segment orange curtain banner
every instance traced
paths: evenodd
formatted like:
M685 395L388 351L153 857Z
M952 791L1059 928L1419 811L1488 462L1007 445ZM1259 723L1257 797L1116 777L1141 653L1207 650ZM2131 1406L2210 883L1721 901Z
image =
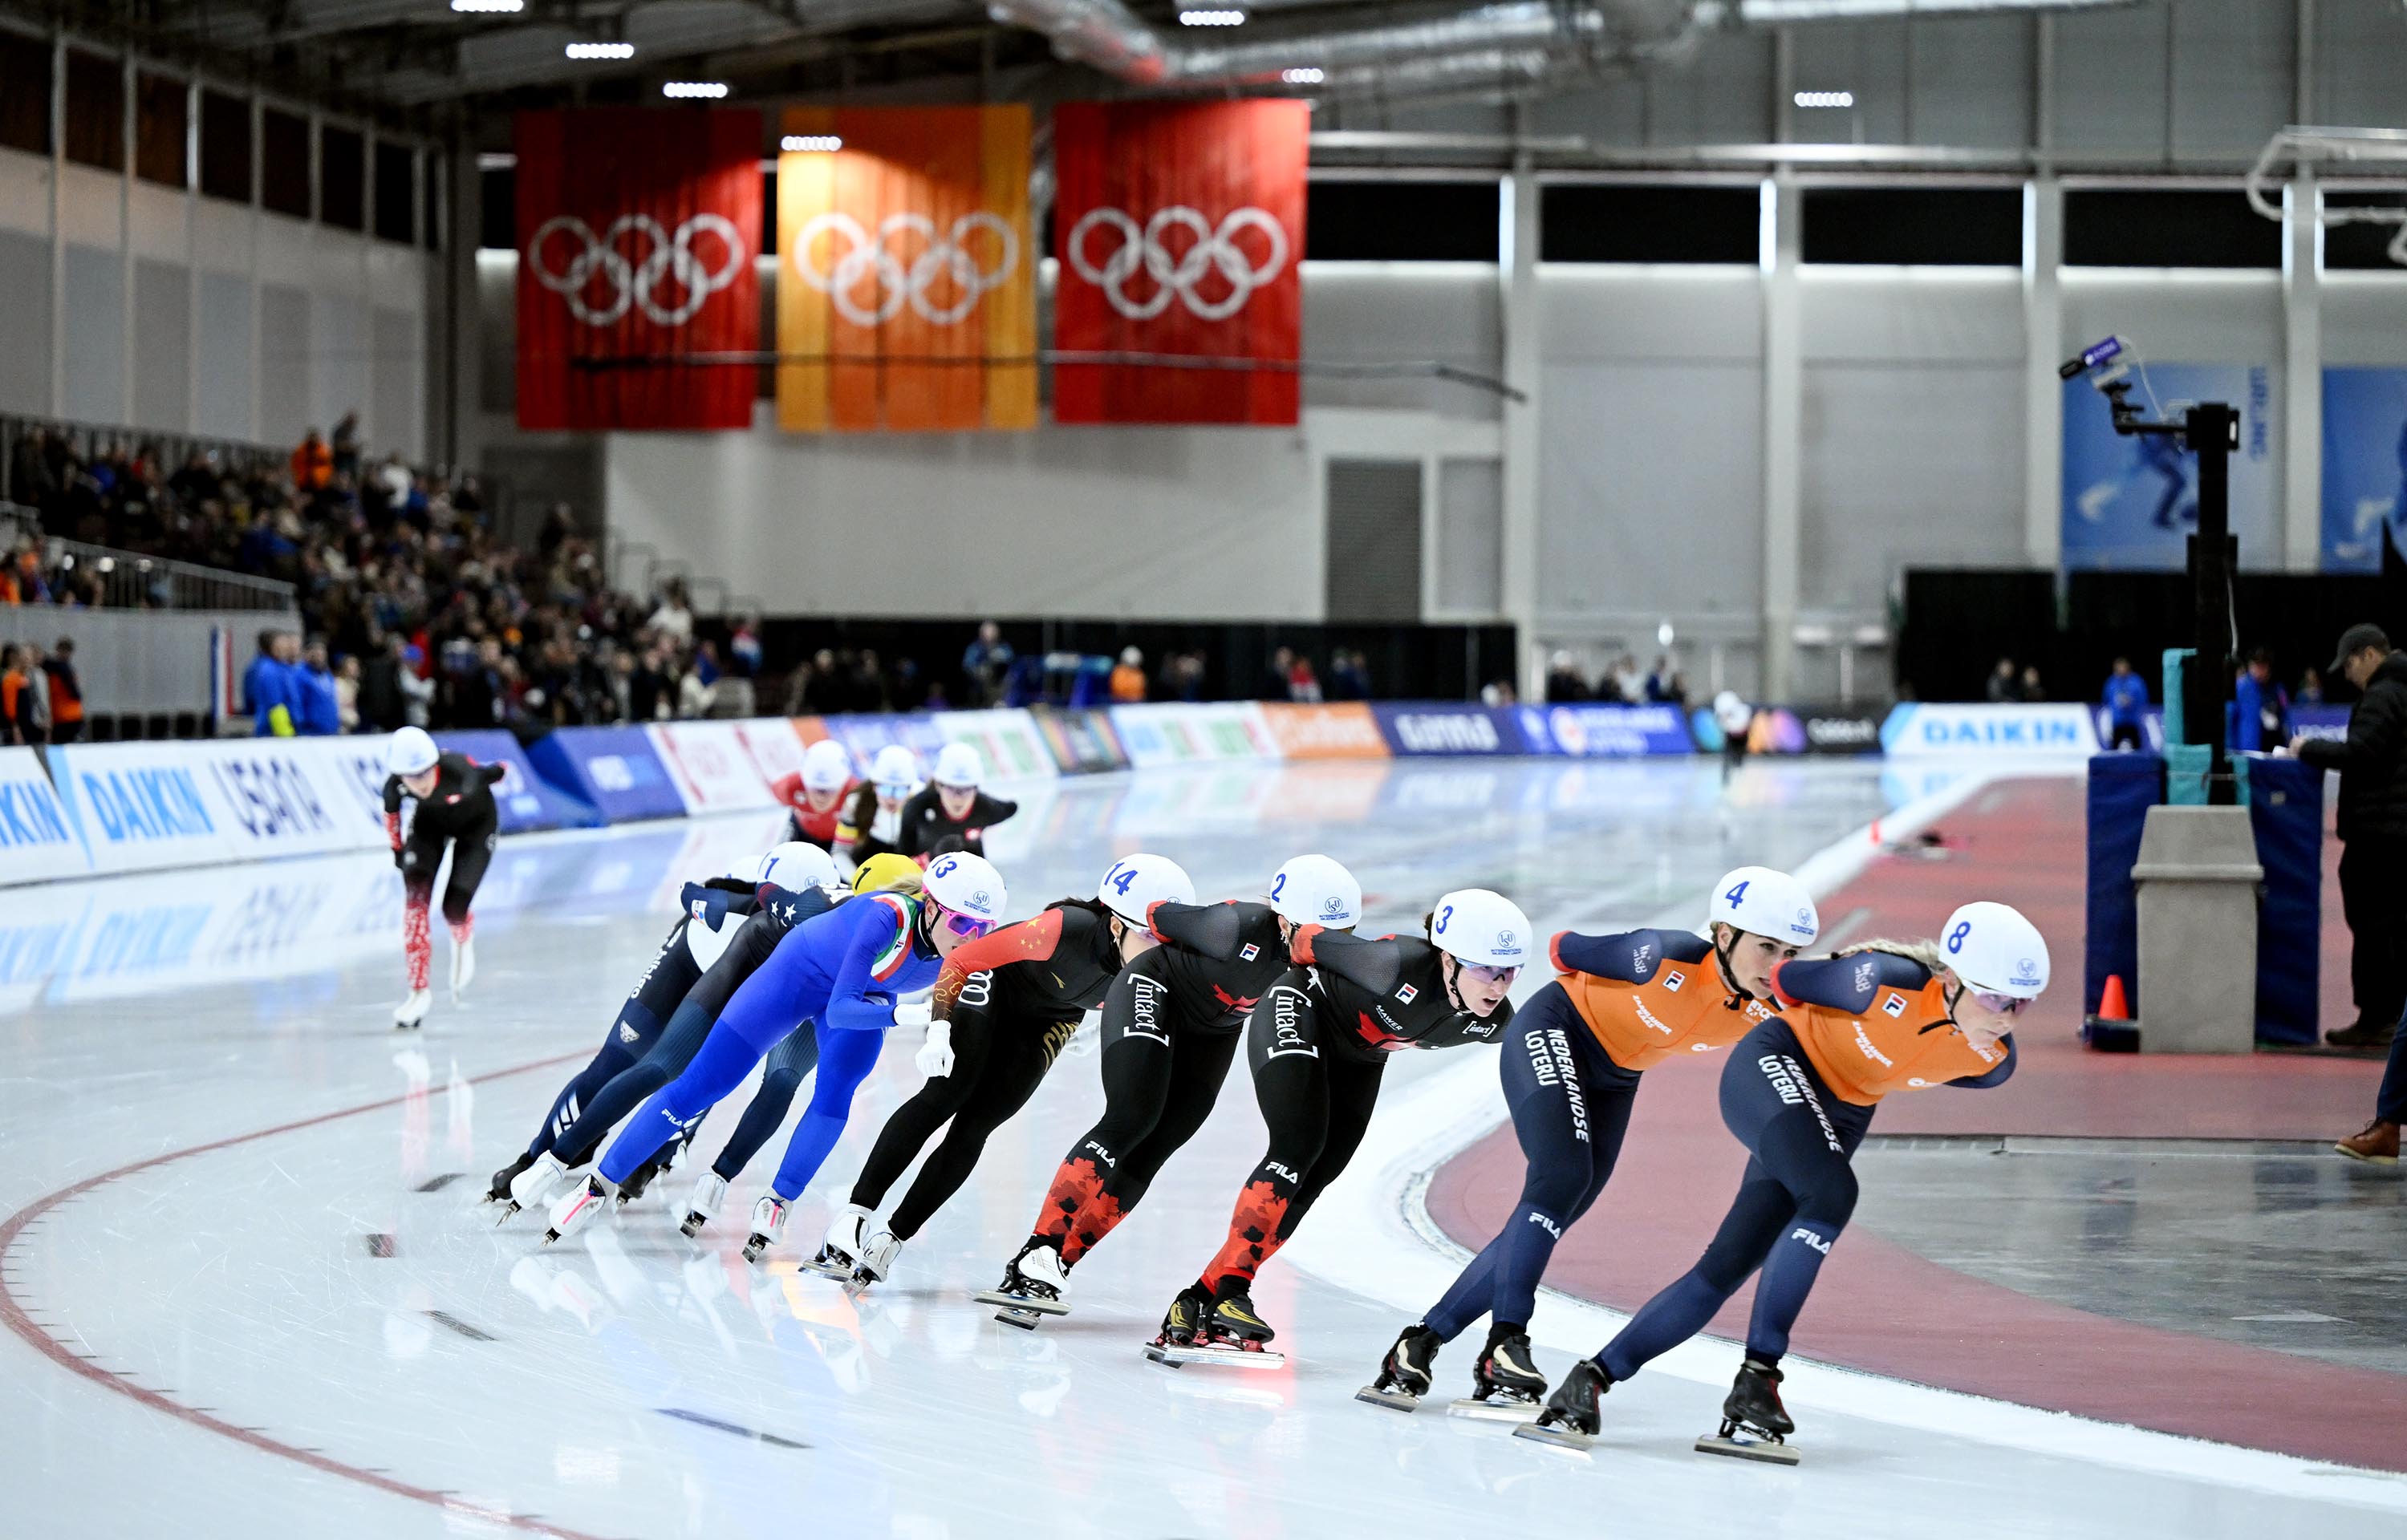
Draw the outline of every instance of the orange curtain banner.
M807 148L783 149L777 163L776 403L779 427L792 431L1028 429L1037 425L1035 270L1040 254L1030 223L1031 117L1025 106L947 107L788 109L783 118L783 139Z

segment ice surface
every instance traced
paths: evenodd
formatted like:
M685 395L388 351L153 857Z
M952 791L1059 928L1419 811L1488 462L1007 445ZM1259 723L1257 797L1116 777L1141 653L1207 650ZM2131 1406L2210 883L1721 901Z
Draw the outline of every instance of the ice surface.
M1141 1353L1172 1293L1211 1255L1263 1136L1243 1071L1143 1206L1074 1276L1073 1314L1023 1333L973 1302L1024 1236L1051 1167L1101 1105L1090 1030L883 1285L860 1297L799 1270L889 1109L916 1087L907 1041L891 1045L828 1170L797 1208L786 1249L754 1268L736 1253L776 1142L697 1242L677 1233L692 1170L672 1173L645 1202L550 1250L533 1213L497 1229L477 1197L600 1035L671 921L676 887L769 841L768 823L741 819L506 841L479 903L479 978L463 1008L441 998L421 1035L389 1029L400 984L398 881L381 858L338 858L0 892L0 1244L6 1244L0 1366L0 1534L786 1536L875 1538L1553 1534L2327 1535L2407 1507L2407 1486L1828 1374L1791 1381L1804 1464L1792 1472L1691 1453L1716 1421L1717 1344L1615 1391L1595 1452L1567 1457L1442 1410L1468 1389L1469 1340L1442 1353L1432 1404L1408 1418L1352 1400L1449 1262L1389 1195L1425 1134L1503 1113L1467 1051L1400 1060L1361 1168L1265 1272L1255 1297L1291 1359L1276 1372L1160 1368ZM1689 907L1732 864L1798 865L1889 806L1876 767L1834 764L1751 767L1725 796L1716 766L1460 763L1232 768L1065 783L1034 790L993 843L1022 909L1091 885L1117 855L1154 848L1183 861L1207 897L1252 895L1287 855L1320 848L1355 867L1376 928L1407 927L1440 889L1477 883L1512 893L1544 927L1658 921ZM1602 1317L1550 1300L1537 1326L1541 1366L1560 1375ZM696 1146L715 1154L733 1107Z

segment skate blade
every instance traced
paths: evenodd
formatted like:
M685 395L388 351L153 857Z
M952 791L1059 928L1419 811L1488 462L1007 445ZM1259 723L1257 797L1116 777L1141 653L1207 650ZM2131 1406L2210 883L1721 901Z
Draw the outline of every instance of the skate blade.
M1447 1416L1501 1422L1531 1423L1543 1410L1543 1404L1534 1400L1525 1401L1498 1397L1485 1400L1474 1398L1459 1398L1448 1404Z
M1033 1333L1044 1318L1036 1313L1014 1308L1005 1308L996 1312L993 1319L998 1322Z
M1572 1452L1585 1454L1593 1447L1594 1437L1565 1427L1543 1426L1533 1420L1513 1429L1513 1436Z
M1696 1452L1712 1454L1793 1467L1800 1463L1801 1452L1782 1442L1733 1436L1701 1436L1694 1446Z
M799 1264L799 1270L828 1279L849 1282L854 1274L851 1268L830 1264L824 1264L814 1259ZM747 1247L748 1255L751 1255L752 1248ZM768 1248L764 1244L761 1249L764 1250Z
M499 1212L493 1222L497 1229L522 1211L520 1206L514 1202L504 1202Z
M976 1294L973 1299L977 1303L994 1306L1011 1311L1038 1315L1062 1316L1069 1313L1069 1307L1057 1302L1044 1301L990 1289Z
M1285 1353L1261 1349L1244 1349L1228 1348L1155 1344L1147 1348L1148 1360L1176 1367L1210 1365L1253 1369L1274 1369L1283 1367L1287 1362Z
M543 1239L542 1244L548 1247L555 1244L563 1238L563 1233L553 1228L547 1228Z
M1358 1390L1354 1398L1359 1402L1409 1414L1417 1410L1419 1404L1419 1398L1399 1389L1384 1389L1373 1384Z
M680 1225L681 1233L688 1238L694 1238L707 1223L706 1219L701 1216L690 1215Z

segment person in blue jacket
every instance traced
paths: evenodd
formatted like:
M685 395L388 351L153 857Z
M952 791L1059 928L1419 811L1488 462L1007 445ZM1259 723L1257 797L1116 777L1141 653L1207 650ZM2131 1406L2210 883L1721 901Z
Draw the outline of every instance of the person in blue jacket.
M292 633L266 629L259 634L259 653L245 671L243 683L244 708L252 715L254 737L291 737L300 733L302 713L297 677L297 644Z
M295 695L299 700L297 729L304 736L336 736L343 732L335 679L330 668L326 644L322 639L313 639L307 643L301 662L292 669Z
M2260 646L2252 651L2237 681L2234 699L2227 705L2227 749L2235 752L2269 752L2288 743L2291 734L2288 696L2282 686L2272 680L2270 653Z
M2147 682L2134 671L2128 657L2116 657L2101 699L2110 715L2108 749L2145 750L2144 730L2145 713L2152 702Z
M961 851L939 856L927 868L919 892L885 890L864 896L797 925L732 996L686 1069L634 1113L590 1175L552 1207L547 1242L567 1236L610 1204L619 1185L690 1123L736 1088L763 1055L805 1021L815 1022L819 1054L812 1097L796 1129L771 1191L757 1202L747 1253L751 1258L782 1240L788 1209L832 1150L847 1123L853 1094L875 1066L889 1026L929 1024L928 1007L899 1002L933 985L944 958L962 943L990 931L1001 920L1008 897L1001 873L983 857Z

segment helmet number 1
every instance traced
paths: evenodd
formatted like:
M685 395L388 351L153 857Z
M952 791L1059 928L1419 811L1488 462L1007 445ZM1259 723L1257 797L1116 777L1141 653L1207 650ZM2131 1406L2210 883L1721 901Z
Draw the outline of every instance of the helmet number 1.
M1724 903L1735 908L1744 902L1745 892L1752 883L1750 879L1742 881L1735 884L1723 895Z
M1964 942L1972 926L1971 921L1962 921L1953 927L1945 939L1945 949L1952 954L1960 954Z

